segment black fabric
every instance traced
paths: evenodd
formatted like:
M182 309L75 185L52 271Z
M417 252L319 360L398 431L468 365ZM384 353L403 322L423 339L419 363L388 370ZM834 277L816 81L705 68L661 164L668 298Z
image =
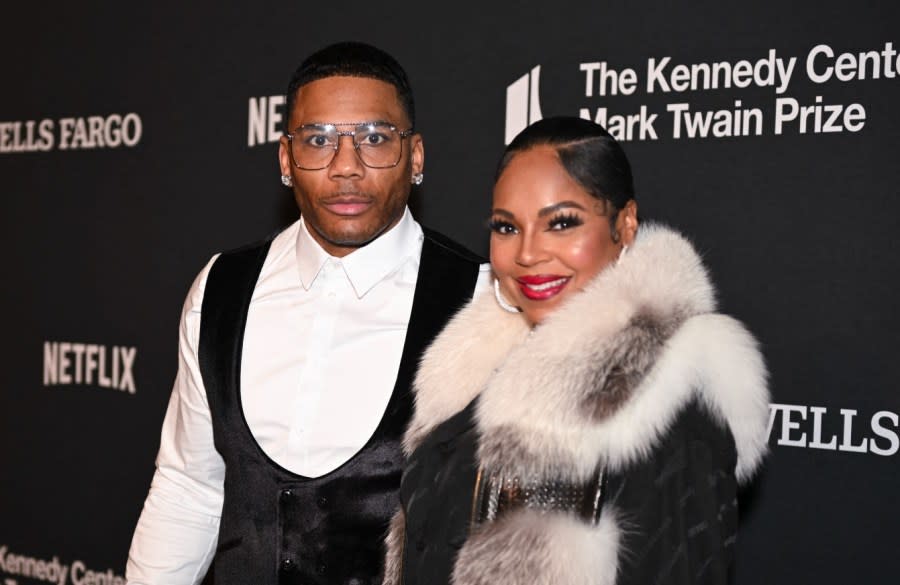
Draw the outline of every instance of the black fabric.
M616 585L672 584L677 585L722 585L730 582L737 522L736 484L733 473L737 456L730 433L714 422L705 408L692 401L679 413L669 430L649 456L616 473L608 473L606 504L615 508L624 537L619 549L619 574ZM403 550L402 585L448 585L455 560L469 533L474 484L476 473L477 430L473 422L476 400L434 429L410 456L401 487L401 498L406 514L406 539Z
M666 436L648 458L618 474L610 474L608 494L612 505L623 512L622 521L626 523L623 540L619 554L620 572L616 585L641 585L649 583L663 583L675 585L724 585L731 582L737 526L737 488L734 472L737 456L732 434L713 421L705 406L693 402L679 414Z
M474 399L467 407L432 430L410 456L401 483L400 496L406 516L405 541L403 545L402 580L403 585L411 584L448 585L455 557L467 538L471 522L477 467L476 459L477 433L473 420L477 399Z
M397 492L404 463L400 443L412 410L411 382L423 350L448 320L472 295L482 259L427 228L410 320L394 391L378 428L357 455L336 470L319 478L306 478L286 470L266 456L250 432L241 407L240 359L248 306L270 242L219 255L209 274L202 309L199 358L212 416L215 445L226 463L225 497L214 567L215 583L223 585L370 584L380 583L384 557L383 541L390 519L398 504Z

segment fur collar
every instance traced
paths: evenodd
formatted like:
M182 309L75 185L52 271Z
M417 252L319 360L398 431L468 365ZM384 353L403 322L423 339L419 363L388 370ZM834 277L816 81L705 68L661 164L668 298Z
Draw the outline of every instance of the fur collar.
M636 239L618 263L605 269L582 291L532 331L522 316L501 310L488 289L460 310L426 351L414 382L416 409L403 443L409 454L429 431L480 395L476 419L480 435L479 460L483 465L523 477L555 477L584 482L599 461L616 470L648 454L686 402L698 398L734 436L738 453L736 475L743 482L753 473L766 451L766 426L768 410L767 372L753 336L735 319L715 313L715 292L700 258L686 238L664 225L644 223Z

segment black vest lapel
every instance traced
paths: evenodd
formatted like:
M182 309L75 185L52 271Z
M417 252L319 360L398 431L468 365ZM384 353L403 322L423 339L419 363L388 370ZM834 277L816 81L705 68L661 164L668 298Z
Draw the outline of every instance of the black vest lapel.
M201 323L198 359L207 396L222 401L221 408L226 409L234 406L233 402L237 395L227 389L240 387L240 366L243 337L251 298L271 243L269 240L220 255L209 272L201 308Z
M412 413L411 389L413 380L421 355L450 318L471 298L478 275L478 258L471 255L461 257L458 246L446 241L444 237L425 228L426 236L424 241L420 267L409 324L395 386L395 394L400 394L402 399L395 403L395 407L403 407L403 412L390 412L391 417L400 416L404 421L408 421Z

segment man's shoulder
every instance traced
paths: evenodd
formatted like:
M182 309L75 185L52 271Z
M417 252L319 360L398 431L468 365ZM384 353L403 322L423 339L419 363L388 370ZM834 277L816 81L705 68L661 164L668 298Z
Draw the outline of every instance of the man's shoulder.
M209 266L210 278L218 282L224 281L227 289L236 279L240 282L256 282L259 278L261 272L270 271L273 259L281 256L286 249L293 244L296 234L296 223L273 231L266 235L238 246L226 249L217 254Z
M226 249L220 252L218 256L233 257L238 257L252 255L257 252L273 247L278 248L293 241L295 235L297 223L296 222L287 226L278 228L266 235L256 239L231 248ZM294 237L290 234L294 231Z
M436 230L425 226L421 226L427 243L428 241L434 248L445 256L453 258L467 263L478 264L483 264L489 261L486 258L476 253L459 242Z

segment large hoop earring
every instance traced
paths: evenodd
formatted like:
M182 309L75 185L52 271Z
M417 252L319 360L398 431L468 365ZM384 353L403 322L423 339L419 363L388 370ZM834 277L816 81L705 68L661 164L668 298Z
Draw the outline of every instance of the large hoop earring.
M521 308L511 305L503 296L500 291L499 286L499 281L496 279L494 279L494 291L496 300L499 306L504 310L511 313L521 313Z
M623 244L622 248L615 262L616 266L620 265L629 247L627 244Z

